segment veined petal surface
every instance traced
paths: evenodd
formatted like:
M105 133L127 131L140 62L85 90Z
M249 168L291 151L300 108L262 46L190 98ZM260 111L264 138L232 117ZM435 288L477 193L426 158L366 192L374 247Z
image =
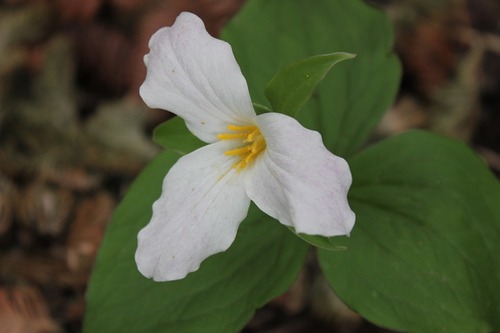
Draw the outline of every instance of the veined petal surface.
M296 232L312 235L320 235L328 237L339 235L348 235L354 225L355 217L347 201L347 194L352 181L352 177L347 162L343 159L334 155L325 148L319 133L305 128L294 119L285 115L276 113L267 113L258 116L255 121L266 140L267 147L260 158L256 160L245 180L245 186L249 197L262 210L278 220L283 224L294 228Z
M144 57L147 68L146 78L140 89L140 95L149 107L165 109L174 113L183 118L191 132L203 141L210 143L217 141L216 135L226 130L228 124L245 124L250 122L255 116L247 85L228 43L214 38L208 34L201 19L193 14L185 12L179 15L175 23L170 27L162 28L153 35L149 43L150 53Z
M231 148L228 142L221 141L203 147L179 159L165 177L161 197L153 204L153 215L151 221L138 235L138 248L135 256L138 269L144 276L152 278L156 281L165 281L182 279L190 272L197 270L203 260L212 255L226 250L234 241L238 227L247 214L250 202L246 194L241 177L232 166L235 158L225 156L223 152Z

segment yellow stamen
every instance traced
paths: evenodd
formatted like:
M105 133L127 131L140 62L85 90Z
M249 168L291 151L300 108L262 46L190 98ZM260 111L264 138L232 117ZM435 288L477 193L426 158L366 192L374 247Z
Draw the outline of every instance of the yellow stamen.
M229 125L227 126L228 130L232 131L241 132L251 132L258 128L255 126L243 126L233 125Z
M250 133L247 138L248 143L249 142L253 142L254 141L254 137L260 135L261 135L260 130L256 129Z
M221 133L217 135L217 138L220 140L241 139L243 139L247 137L249 135L246 133Z
M243 147L231 150L225 152L225 155L230 155L228 156L235 155L239 156L249 154L247 153L253 149L249 146L245 146Z
M239 156L240 160L232 166L240 171L246 167L254 161L266 147L266 142L259 129L255 126L248 126L228 125L228 130L235 133L221 133L216 136L220 140L231 140L235 139L240 140L243 145L242 147L230 150L225 152L225 155L232 156Z

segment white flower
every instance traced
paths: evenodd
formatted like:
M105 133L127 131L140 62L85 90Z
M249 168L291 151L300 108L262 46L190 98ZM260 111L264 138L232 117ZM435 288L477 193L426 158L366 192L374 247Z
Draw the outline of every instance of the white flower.
M139 272L158 281L177 280L198 269L202 261L213 254L227 250L234 240L240 223L246 217L251 200L263 211L285 225L294 228L297 233L326 236L349 235L356 217L347 203L347 193L351 183L351 174L345 160L332 154L324 147L320 134L302 127L295 119L279 113L266 113L257 116L253 108L246 82L228 44L209 35L200 19L192 13L181 13L172 27L162 28L151 37L150 52L145 58L147 77L140 90L140 94L149 107L169 110L184 119L190 131L208 145L180 158L164 178L162 196L154 203L152 219L139 233L136 260Z

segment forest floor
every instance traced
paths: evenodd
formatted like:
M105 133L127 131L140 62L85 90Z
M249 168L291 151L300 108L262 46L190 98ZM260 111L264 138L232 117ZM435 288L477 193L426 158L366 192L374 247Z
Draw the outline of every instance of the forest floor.
M146 73L142 60L150 36L161 26L170 25L181 11L192 11L203 18L210 33L217 35L226 22L243 4L244 0L92 0L82 1L60 0L5 0L0 3L0 333L80 332L85 309L85 292L92 266L107 224L115 208L136 176L159 150L150 139L152 129L170 116L167 112L147 109L138 96L138 89ZM495 174L500 175L500 5L497 0L394 0L370 0L372 4L386 11L394 24L396 35L395 49L402 61L404 74L398 98L377 128L374 139L388 136L412 128L425 128L466 142L482 156ZM374 326L346 307L332 294L323 299L325 283L318 274L312 259L292 289L258 311L243 333L321 333L390 332Z

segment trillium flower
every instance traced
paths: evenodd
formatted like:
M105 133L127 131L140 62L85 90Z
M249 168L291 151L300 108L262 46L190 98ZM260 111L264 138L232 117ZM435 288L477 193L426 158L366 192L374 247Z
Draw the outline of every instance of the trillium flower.
M324 236L349 235L356 217L347 203L347 193L351 183L351 173L345 160L332 154L325 148L319 133L305 128L292 117L276 113L255 114L246 82L228 44L208 35L201 18L186 12L179 15L173 26L160 29L152 37L149 44L150 53L144 57L148 75L140 89L141 96L149 107L166 109L183 118L189 130L208 145L180 158L165 176L161 197L154 203L151 221L139 234L136 261L139 271L145 276L158 281L177 280L198 269L202 261L213 254L227 250L236 237L238 226L246 217L251 200L267 214L299 233Z

